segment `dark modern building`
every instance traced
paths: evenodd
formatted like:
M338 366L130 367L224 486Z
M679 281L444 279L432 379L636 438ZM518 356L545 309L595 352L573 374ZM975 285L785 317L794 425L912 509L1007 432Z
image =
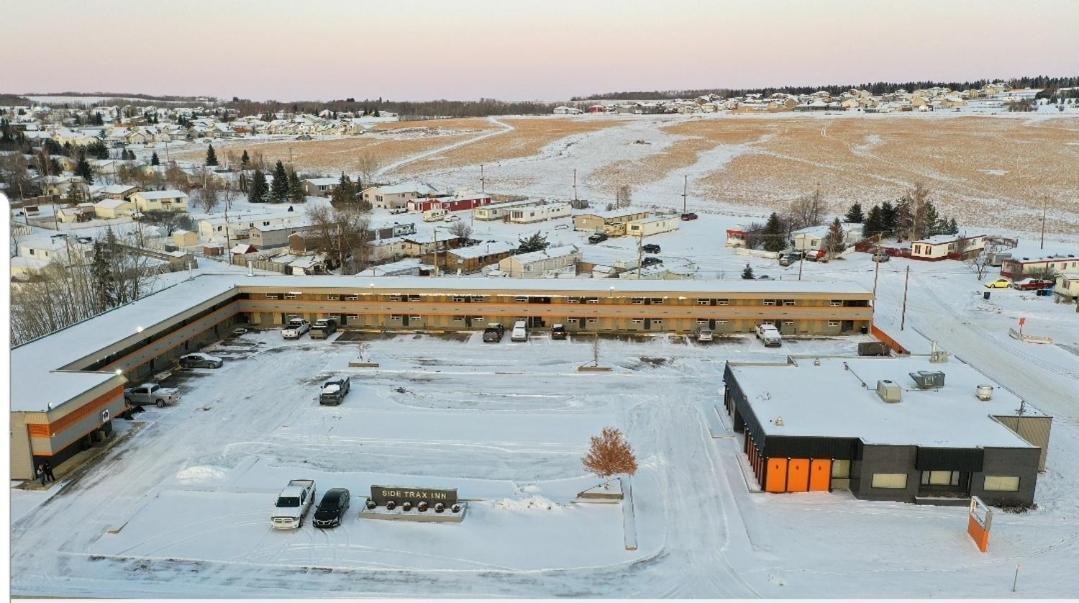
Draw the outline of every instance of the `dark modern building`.
M932 362L928 356L896 358L791 358L787 364L726 364L724 403L736 432L742 434L743 449L762 490L774 493L847 490L857 498L937 504L959 504L975 494L990 505L1032 505L1039 471L1043 470L1052 419L959 360Z

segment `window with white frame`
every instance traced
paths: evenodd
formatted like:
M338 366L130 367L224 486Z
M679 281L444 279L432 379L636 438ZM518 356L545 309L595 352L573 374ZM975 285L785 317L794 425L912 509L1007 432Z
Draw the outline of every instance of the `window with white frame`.
M838 321L828 321L828 326L831 327L836 327L840 326L840 322Z
M874 488L887 489L905 489L907 484L907 473L874 473L872 476L871 486Z
M345 300L348 301L358 301L360 296L356 295L347 295L349 296L345 296Z
M1001 476L985 475L983 489L987 491L1000 491L1015 492L1019 490L1020 478L1017 476Z

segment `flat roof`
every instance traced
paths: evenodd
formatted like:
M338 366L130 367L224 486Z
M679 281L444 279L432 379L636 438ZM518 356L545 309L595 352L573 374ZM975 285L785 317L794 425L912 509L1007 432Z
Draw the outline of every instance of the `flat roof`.
M240 273L199 275L128 304L12 349L11 354L11 410L42 411L62 403L109 378L112 374L67 372L57 372L61 368L135 336L139 328L148 329L178 314L238 287L277 287L293 291L304 287L368 289L372 284L383 290L508 291L560 291L601 294L605 291L624 293L681 294L767 293L777 295L805 293L859 294L869 297L869 291L859 286L831 282L734 280L676 280L514 279L471 277L417 277L409 276L373 277L354 275L247 275Z
M995 415L1016 415L1021 405L1019 398L970 366L954 358L944 363L930 363L928 356L911 356L899 358L821 358L819 367L812 358L796 358L796 364L772 365L729 365L766 436L854 438L873 445L913 445L925 447L963 448L993 447L1028 448L1033 446L991 417ZM909 373L919 371L940 371L945 373L945 386L937 390L919 390ZM877 380L890 380L902 387L902 400L897 403L884 402L876 392ZM981 401L976 396L976 387L984 384L994 387L991 401ZM1029 416L1044 416L1035 408L1026 404L1023 413ZM782 418L782 425L776 426L776 418Z

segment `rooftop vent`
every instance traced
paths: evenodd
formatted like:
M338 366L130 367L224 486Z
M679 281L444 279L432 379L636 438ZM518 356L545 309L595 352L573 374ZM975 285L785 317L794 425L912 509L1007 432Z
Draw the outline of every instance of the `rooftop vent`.
M889 380L878 380L876 388L877 393L884 402L893 403L901 402L902 397L902 391L899 385L893 381Z
M910 373L909 374L920 389L934 389L943 387L945 382L945 374L940 371L926 371L924 370Z
M988 401L992 399L994 387L991 385L986 384L982 384L977 386L976 391L976 395L979 400L984 401Z

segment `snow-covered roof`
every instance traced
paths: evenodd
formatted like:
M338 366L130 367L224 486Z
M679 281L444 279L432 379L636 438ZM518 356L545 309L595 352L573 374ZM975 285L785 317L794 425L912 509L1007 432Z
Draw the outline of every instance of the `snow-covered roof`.
M326 177L321 178L309 178L304 181L309 182L316 186L332 186L337 184L340 182L340 178Z
M187 198L187 195L181 191L175 190L163 190L159 191L143 191L136 193L139 197L147 200L160 199Z
M937 245L953 243L961 239L973 239L985 235L935 235L927 238L914 241L917 244L924 244Z
M400 194L412 192L420 194L427 194L436 193L438 190L424 183L413 181L410 181L397 184L377 187L371 187L383 194Z
M105 199L94 204L96 208L109 209L115 209L121 207L125 205L130 205L132 202L122 199Z
M492 243L482 243L467 247L463 247L451 250L447 253L463 259L473 259L515 250L518 246L507 242L500 241Z
M133 185L115 184L111 184L101 188L99 192L106 194L122 194L138 187Z
M1034 262L1069 260L1079 260L1079 252L1072 252L1054 251L1048 252L1040 250L1036 250L1029 253L1014 249L1009 251L1011 255L1010 260L1023 263Z
M356 275L366 277L372 276L377 277L384 277L416 272L425 265L418 258L405 258L397 261L370 267L361 272Z
M1022 404L1019 398L970 366L954 358L947 363L931 363L926 355L899 358L822 358L818 367L812 358L798 358L795 364L769 365L729 365L765 434L771 436L858 438L868 444L963 448L988 447L1029 448L1030 444L995 420L993 415L1015 415ZM919 390L909 373L919 371L940 371L945 373L945 385L939 389ZM902 387L902 401L895 403L884 402L876 392L877 380L890 380ZM994 386L992 400L982 401L976 397L976 387L984 384ZM1038 410L1028 405L1023 409L1027 415L1040 415ZM776 425L776 418L782 418L782 425Z
M566 246L550 247L543 250L512 256L507 259L514 259L518 261L522 264L526 264L546 259L564 257L578 252L577 248L571 244Z

